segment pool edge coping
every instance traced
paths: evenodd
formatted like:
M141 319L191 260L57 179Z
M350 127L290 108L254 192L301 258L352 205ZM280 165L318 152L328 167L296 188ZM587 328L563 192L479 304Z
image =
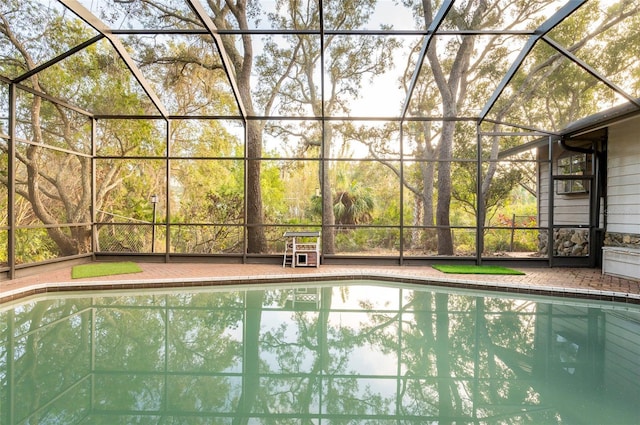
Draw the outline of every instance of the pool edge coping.
M480 289L498 292L566 297L640 304L640 294L587 288L565 287L550 285L538 285L499 281L483 281L468 279L410 275L399 273L391 273L360 271L350 271L348 272L333 272L313 274L281 274L253 276L234 276L152 279L136 279L77 281L42 282L0 292L0 304L39 294L74 291L170 288L183 287L271 283L278 282L289 283L306 281L353 280L370 279L390 282L440 286L467 289Z

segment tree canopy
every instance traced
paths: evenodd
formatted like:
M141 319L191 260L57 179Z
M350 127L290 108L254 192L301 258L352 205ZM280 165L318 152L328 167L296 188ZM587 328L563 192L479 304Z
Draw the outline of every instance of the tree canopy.
M0 132L3 161L16 171L0 175L7 190L0 202L5 211L14 211L1 238L17 237L25 250L14 261L30 262L97 251L264 254L281 251L283 226L322 228L324 255L350 252L419 255L466 255L479 249L467 234L494 225L494 215L510 216L524 184L532 195L526 202L536 205L534 181L536 158L530 154L500 161L500 152L562 130L573 121L625 102L638 106L640 66L637 62L639 5L636 1L559 2L555 1L344 1L210 1L50 2L9 0L0 7ZM29 254L26 241L42 240L40 255ZM152 194L160 195L156 206L149 202ZM525 250L535 251L535 240Z

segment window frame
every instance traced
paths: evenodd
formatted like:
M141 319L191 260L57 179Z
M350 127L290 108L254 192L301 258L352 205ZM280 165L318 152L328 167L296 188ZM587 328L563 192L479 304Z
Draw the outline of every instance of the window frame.
M570 176L584 176L588 175L586 172L590 167L592 163L592 155L582 152L570 152L559 157L556 161L556 166L557 176L561 178L557 180L556 193L560 195L585 194L589 193L589 179L564 179L561 177Z

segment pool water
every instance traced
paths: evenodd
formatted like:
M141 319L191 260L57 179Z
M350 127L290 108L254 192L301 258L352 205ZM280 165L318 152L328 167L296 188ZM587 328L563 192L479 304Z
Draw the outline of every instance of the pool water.
M516 298L495 292L480 293L425 286L393 285L369 281L313 283L308 286L245 286L153 291L85 293L27 299L0 308L0 358L0 424L465 424L563 423L578 424L640 424L640 310L639 306L550 298Z

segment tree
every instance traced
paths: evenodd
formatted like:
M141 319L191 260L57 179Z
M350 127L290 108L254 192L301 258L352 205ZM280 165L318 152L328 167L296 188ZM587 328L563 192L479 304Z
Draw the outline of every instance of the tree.
M89 157L66 152L90 153L87 143L89 133L87 119L57 103L49 102L37 95L24 95L17 111L17 127L29 143L17 146L16 157L20 164L17 168L16 193L29 201L35 220L46 226L46 231L57 247L58 254L64 256L87 252L90 245L90 227L75 224L90 222L91 192L91 162ZM5 12L0 15L0 33L12 46L13 56L2 62L2 74L19 75L34 69L50 52L46 47L79 43L89 37L81 28L67 24L61 16L46 16L45 12L21 3L11 2ZM100 55L88 55L89 61L71 60L66 62L67 67L57 67L55 71L47 70L29 77L29 84L37 92L57 97L70 90L74 73L99 68ZM79 91L86 90L91 91L91 87L75 86ZM40 45L35 40L47 40L48 45ZM41 26L42 20L49 20L49 25ZM72 224L68 228L57 226L62 224ZM2 181L6 186L8 182L4 175ZM38 33L38 28L43 28L42 33ZM50 149L44 146L50 146L59 150ZM21 27L26 21L27 27Z
M372 218L371 213L374 207L374 201L370 189L358 181L353 181L345 187L339 187L333 197L332 206L335 224L347 228L360 224L371 222ZM311 212L316 215L322 215L323 200L321 196L314 196L312 199Z
M426 54L428 69L423 69L424 77L418 81L410 112L416 116L443 116L436 134L433 124L429 122L414 126L411 135L416 144L415 157L425 163L420 167L422 174L421 200L424 206L423 219L428 226L432 204L429 198L434 192L429 186L437 187L437 203L435 207L435 223L438 227L438 254L453 255L453 243L450 230L450 214L453 186L451 179L456 125L455 120L463 110L483 107L490 94L490 90L504 73L508 65L504 59L508 57L510 37L495 35L484 37L479 44L479 37L471 35L461 35L446 40L436 37L432 39ZM552 3L545 1L506 2L489 6L486 2L469 1L461 4L455 3L449 13L444 25L446 29L461 30L502 27L509 28L525 25L532 27L538 25L532 18ZM529 76L549 68L542 66L527 73L529 82L524 81L515 95L496 107L496 120L510 117L512 106L529 109L526 115L531 123L532 112L541 118L549 115L541 111L536 102L527 102L538 89L531 83L538 80ZM496 172L500 138L494 137L489 145L490 160L483 178L481 189L483 197L488 197L492 181ZM439 2L405 0L404 4L415 8L418 21L424 16L424 26L428 26L434 18ZM584 41L594 36L595 32L576 31L573 35ZM404 82L408 80L415 65L411 64L407 69ZM434 160L438 164L437 179L434 179ZM607 18L600 30L612 23ZM572 96L564 95L567 101L572 102ZM469 143L476 138L471 138L460 143ZM495 125L492 130L499 130L501 126ZM551 89L543 92L547 94L554 93ZM588 110L581 109L581 116ZM571 77L563 81L572 81Z
M270 116L278 107L278 112L284 113L307 109L318 117L342 110L346 97L356 96L363 75L382 71L390 59L388 54L392 45L370 37L362 37L355 41L334 36L327 38L324 45L332 54L321 51L316 35L300 33L283 37L290 43L285 45L266 39L263 54L256 54L253 49L254 37L248 32L244 32L238 41L235 37L222 37L223 45L232 65L240 97L250 117L256 117L258 112L264 116ZM264 220L261 183L262 144L266 121L251 119L247 121L246 141L247 145L247 216L249 252L265 252L267 247L262 224ZM308 7L298 2L281 0L276 3L276 9L267 14L268 23L278 30L306 30L317 31L320 27L318 6L315 2ZM211 10L213 23L220 29L233 28L248 31L252 19L262 19L260 4L245 0L229 1L211 0L206 3ZM325 19L336 29L355 29L371 15L375 1L369 0L365 3L340 2L325 4ZM320 176L325 205L323 217L323 244L325 252L332 253L334 249L334 219L331 206L331 182L325 169ZM322 140L322 158L330 158L334 129L330 123L325 123L323 135L310 134L306 143L311 146ZM320 92L317 71L323 57L332 61L326 68L329 74L327 96ZM188 63L200 64L201 60L196 57L173 55L162 60L183 64ZM147 5L182 20L186 18L166 9L152 0L144 0ZM257 89L253 90L252 72L258 71Z
M476 52L476 38L472 36L460 36L447 42L446 48L442 48L442 41L437 37L433 38L425 56L430 69L429 78L422 80L418 92L419 97L411 112L418 116L427 116L441 109L442 119L437 140L432 133L432 125L428 123L416 128L416 140L420 143L416 152L418 159L423 160L422 198L425 206L424 213L424 220L430 221L432 205L429 198L433 192L429 186L433 184L437 184L437 202L435 208L435 223L438 227L438 255L451 255L454 251L450 227L450 211L452 191L451 172L456 122L459 112L468 101L467 95L470 81L483 61L473 61L488 56L497 43L497 37L489 40L480 52ZM447 22L462 30L472 28L482 28L490 22L494 25L496 20L503 19L496 8L488 8L487 3L471 1L460 6L454 5L450 11ZM438 3L426 1L421 2L405 1L405 5L410 5L421 12L415 15L424 18L424 26L428 27L433 20ZM433 178L435 161L438 160L437 180ZM433 83L437 90L433 90L428 83ZM441 54L445 51L451 53Z
M30 143L17 148L18 169L16 185L16 192L29 201L33 214L30 222L22 221L19 225L46 225L46 231L55 243L56 255L72 255L90 251L91 228L74 224L91 222L91 157L91 127L87 118L61 105L38 96L20 94L27 101L18 103L18 131ZM158 161L133 161L125 158L137 156L163 156L167 148L165 130L158 128L158 120L100 120L96 126L98 156L113 157L96 161L96 190L94 207L98 221L105 221L104 211L150 221L152 212L147 197L152 193L164 193L164 167L158 167ZM35 90L80 106L99 114L150 114L153 106L136 87L132 75L108 44L98 42L32 76L27 80ZM81 43L92 36L77 20L66 20L64 16L47 17L44 10L16 4L13 11L1 14L0 32L13 46L14 57L2 63L1 74L18 75L33 69L56 50ZM202 91L202 87L186 81L204 81L202 69L188 69L175 63L160 84L165 83L165 93L172 93L178 113L187 114L206 107L206 102L213 103L221 109L230 102L219 90ZM189 53L189 45L173 45L177 55ZM43 27L41 34L29 34L26 29ZM206 87L216 87L215 79L208 78ZM43 258L28 256L17 261L31 261ZM68 228L55 226L59 224L72 224ZM46 252L44 242L39 252ZM39 25L44 19L49 25ZM32 40L44 40L40 45ZM30 240L36 240L33 230ZM194 139L198 143L206 143L199 139ZM134 175L146 177L132 179Z
M514 77L512 93L497 101L495 115L498 119L505 118L508 122L521 123L533 123L540 128L560 130L570 123L616 104L616 93L557 51L553 45L545 41L538 43L530 55L530 59ZM633 1L623 1L610 4L602 1L591 1L586 3L557 29L548 36L551 41L560 45L592 67L600 74L624 89L628 95L637 96L637 66L632 65L637 55L637 47L640 35L631 29L638 26L640 5ZM594 16L601 17L595 25L590 19Z
M372 15L376 2L325 2L321 25L318 4L279 0L271 10L261 10L261 2L211 0L207 2L213 23L221 30L239 29L237 36L219 35L232 67L229 71L248 116L246 124L246 215L250 252L265 252L267 246L263 225L268 219L264 203L263 136L291 131L285 124L273 132L261 118L275 114L323 117L349 115L348 102L357 98L365 79L393 68L391 52L397 44L393 37L339 34L361 28ZM426 53L426 61L410 103L409 115L438 121L409 122L405 127L414 151L406 153L417 161L405 171L403 185L415 194L413 226L438 226L438 253L453 254L450 218L454 196L471 200L451 178L463 168L453 163L456 143L471 145L476 139L458 131L457 118L483 106L506 69L516 35L470 35L463 31L490 28L537 27L549 1L497 2L490 9L485 1L455 2L442 27L460 33L434 37ZM555 50L553 39L636 96L637 69L633 66L637 51L637 2L620 2L609 6L593 0L538 44L512 82L512 96L503 95L492 111L492 119L528 123L553 130L615 101L613 91L585 72L576 77L576 66ZM17 193L30 201L33 211L28 225L43 225L59 254L70 255L89 250L90 228L77 224L90 222L90 211L118 201L108 196L132 170L116 159L100 170L97 202L91 206L89 121L60 104L20 92L19 130L29 142L19 145ZM160 94L179 114L196 115L204 111L237 116L231 94L221 83L227 78L212 38L202 34L183 36L188 42L163 42L170 37L164 34L153 39L127 37L141 67L148 71ZM38 91L102 113L119 111L146 114L152 106L141 91L132 90L135 81L104 39L23 81ZM3 3L0 15L0 33L3 42L1 75L19 76L94 35L81 21L13 0ZM318 151L319 181L322 192L325 252L334 253L334 230L341 220L334 216L333 159L340 156L340 144L352 136L332 119L305 125L301 150ZM135 5L119 3L110 6L103 20L115 19L115 10L150 28L203 29L203 23L189 9L150 0L142 0ZM145 124L129 122L129 133L119 139L118 154L163 155L164 137L146 146L140 135L153 133ZM493 179L501 174L496 161L501 141L495 136L484 147L490 156L480 186L485 205L482 212L491 206ZM429 26L441 1L401 0L406 7L413 7L420 27ZM139 192L167 184L156 166L149 166L154 182L128 186ZM285 34L259 39L249 31L258 20ZM421 45L416 45L401 84L407 87ZM335 30L318 39L322 25ZM362 140L380 149L377 140ZM595 26L590 16L600 16Z
M316 34L297 33L285 36L289 43L284 45L273 41L265 43L265 53L261 58L259 69L262 75L268 76L276 69L282 77L276 88L280 97L285 100L279 105L279 112L287 115L309 110L315 117L336 116L348 112L348 101L356 99L364 79L384 72L392 63L391 53L397 45L396 39L362 35L356 38L333 35L325 37L321 45ZM320 172L319 182L322 192L323 251L327 254L335 253L335 228L337 221L334 201L336 194L332 187L331 174L331 159L335 158L342 128L331 121L324 121L321 135L311 131L303 140L303 149L320 144L323 166ZM372 0L361 2L331 2L323 4L324 27L345 31L359 29L372 15L376 2ZM287 30L316 30L320 27L318 5L314 2L305 9L298 2L280 1L277 5L285 10L281 18L274 22L276 28ZM320 69L325 69L324 86L320 81Z

